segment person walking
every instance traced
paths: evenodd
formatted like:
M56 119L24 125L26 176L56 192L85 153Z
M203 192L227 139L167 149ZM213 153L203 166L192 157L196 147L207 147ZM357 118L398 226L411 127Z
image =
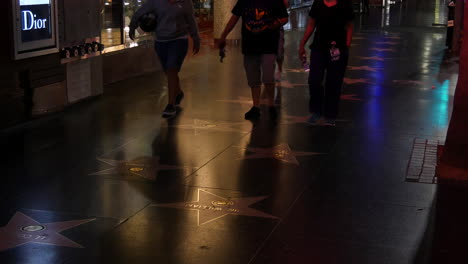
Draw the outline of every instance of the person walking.
M285 34L283 25L280 28L280 35L279 40L277 57L276 62L278 67L275 76L275 80L277 81L281 81L284 59L284 51L285 53L284 46L285 41L284 34ZM289 0L283 0L283 2L286 8L289 8L290 4L289 5Z
M288 22L288 14L285 6L282 0L238 0L232 11L232 15L219 39L217 43L219 49L224 50L226 43L226 38L242 16L242 52L244 56L244 66L248 83L251 89L253 104L252 108L245 114L245 119L251 120L259 118L261 114L260 107L260 103L261 87L263 82L265 89L265 93L267 97L270 115L274 118L278 117L274 106L275 74L275 66L281 27Z
M299 56L302 60L306 59L305 45L315 30L314 40L310 46L310 68L308 81L310 94L309 109L311 115L307 122L312 125L318 125L323 122L324 125L335 126L335 122L338 114L341 92L345 71L347 66L353 31L353 23L354 15L351 0L316 0L313 4L310 10L308 23L299 47ZM325 77L325 87L321 86Z
M184 96L180 83L179 75L183 62L188 51L188 35L193 39L193 54L199 53L200 47L200 38L197 23L194 16L194 10L192 0L147 0L140 9L136 11L131 20L129 27L129 36L133 41L135 37L135 31L139 24L140 18L146 14L153 13L156 17L156 25L155 32L156 36L155 49L167 78L168 84L168 103L161 115L165 118L170 118L175 116L177 112L177 108L180 104Z

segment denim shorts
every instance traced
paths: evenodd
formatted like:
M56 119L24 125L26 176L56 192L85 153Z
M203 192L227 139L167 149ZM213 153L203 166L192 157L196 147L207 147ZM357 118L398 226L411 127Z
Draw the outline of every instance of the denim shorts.
M173 70L175 69L179 71L187 54L188 48L188 38L183 38L181 39L177 39L169 41L155 41L155 49L160 59L161 64L164 70L164 71Z

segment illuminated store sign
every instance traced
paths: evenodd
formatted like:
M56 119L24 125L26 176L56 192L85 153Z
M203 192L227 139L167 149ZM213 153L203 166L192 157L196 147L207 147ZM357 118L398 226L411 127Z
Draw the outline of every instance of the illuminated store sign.
M13 0L15 8L16 29L15 30L16 52L15 57L18 58L29 57L51 53L57 51L56 22L56 0Z

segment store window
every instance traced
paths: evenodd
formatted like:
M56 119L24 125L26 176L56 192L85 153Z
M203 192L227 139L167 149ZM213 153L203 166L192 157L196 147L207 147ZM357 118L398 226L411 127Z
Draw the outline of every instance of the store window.
M152 34L137 30L135 33L135 41L132 41L129 37L129 26L132 18L134 14L147 0L124 0L124 31L123 33L125 46L128 47L132 47L140 45L138 44L140 43L148 40L152 40Z
M213 27L213 8L214 0L193 0L193 4L196 18L199 26L201 29Z
M123 31L123 0L105 0L104 3L102 15L101 41L106 47L110 47L123 44L123 37L122 39Z

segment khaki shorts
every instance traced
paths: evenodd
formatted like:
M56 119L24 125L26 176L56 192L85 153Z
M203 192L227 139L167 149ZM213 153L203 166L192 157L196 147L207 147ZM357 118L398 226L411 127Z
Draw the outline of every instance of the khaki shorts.
M251 87L255 86L259 86L263 83L264 84L274 84L275 82L274 75L276 63L276 54L263 54L261 55L244 55L244 66L246 73L248 84Z

